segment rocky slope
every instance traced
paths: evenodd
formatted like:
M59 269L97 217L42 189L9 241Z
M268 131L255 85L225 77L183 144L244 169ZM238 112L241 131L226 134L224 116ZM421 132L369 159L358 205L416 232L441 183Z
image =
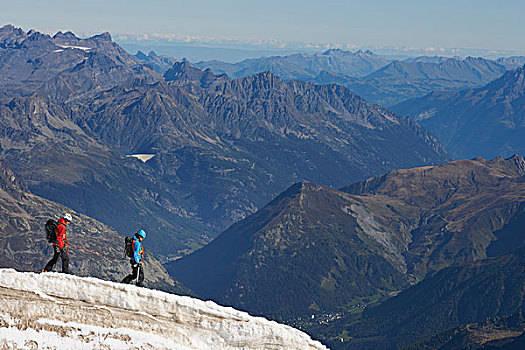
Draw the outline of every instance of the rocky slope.
M404 348L405 350L428 349L463 349L467 348L476 350L480 349L491 350L509 350L520 349L525 346L525 320L522 313L514 316L489 318L483 322L471 323L454 328L413 344Z
M207 246L169 265L168 272L201 295L252 312L293 321L310 313L335 315L339 312L357 310L362 306L423 279L446 266L466 264L486 257L491 242L505 239L504 228L514 224L523 215L525 162L522 157L488 160L480 159L458 161L439 166L400 170L337 190L309 183L297 183L254 214L232 226Z
M252 317L245 313L204 301L96 279L49 273L43 274L23 273L2 269L0 273L0 294L4 302L0 307L0 348L18 348L27 347L43 349L67 348L100 349L185 349L328 349L299 330L260 318Z
M345 192L363 196L368 200L368 207L389 232L410 233L408 244L408 252L404 254L408 265L416 275L423 276L429 271L434 271L450 264L459 264L485 257L490 243L496 238L495 233L521 216L524 197L523 177L525 173L525 162L522 156L514 156L508 159L496 158L490 161L480 158L456 161L440 166L398 170L340 189Z
M345 329L345 346L339 344L338 340L333 343L333 348L356 349L374 349L379 348L396 349L462 325L467 325L467 329L476 327L471 323L482 323L495 318L511 317L515 315L519 318L525 309L525 248L521 248L512 254L490 259L478 261L468 265L445 268L433 276L403 292L379 306L365 310L360 317L338 320L338 322L349 322ZM511 328L513 337L517 337L525 331L523 323L516 322L515 326Z
M108 280L119 281L131 271L128 260L124 258L124 237L120 235L113 229L92 218L75 212L64 206L37 196L29 192L27 188L14 172L7 167L0 160L0 220L2 224L0 228L0 250L4 253L0 267L9 267L24 271L40 271L53 255L53 249L46 239L44 225L48 218L57 219L66 212L70 212L74 218L68 229L69 242L75 246L70 246L70 273L81 276L93 276ZM165 269L151 253L147 253L145 261L146 276L145 282L148 287L186 294L188 290L175 281L167 274ZM85 250L95 251L106 256L102 256L91 253ZM60 272L61 268L60 260L55 268Z
M506 73L501 77L480 88L464 90L457 92L435 92L421 98L407 101L396 106L392 109L403 115L409 115L435 134L450 152L460 157L485 156L485 157L506 156L525 153L525 144L523 136L525 124L525 71L524 66Z

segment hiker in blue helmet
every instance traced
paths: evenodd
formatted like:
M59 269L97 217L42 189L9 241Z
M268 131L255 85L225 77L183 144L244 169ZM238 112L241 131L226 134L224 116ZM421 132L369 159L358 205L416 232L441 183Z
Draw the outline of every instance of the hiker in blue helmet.
M145 231L141 229L134 236L132 241L133 257L131 257L130 261L132 269L132 273L124 278L121 283L129 284L132 281L138 277L137 286L143 286L144 274L144 270L142 264L143 257L144 253L143 251L142 240L145 239L146 235Z

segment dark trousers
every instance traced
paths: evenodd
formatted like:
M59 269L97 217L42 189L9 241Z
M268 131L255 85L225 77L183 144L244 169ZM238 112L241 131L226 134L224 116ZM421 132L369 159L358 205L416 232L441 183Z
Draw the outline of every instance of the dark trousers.
M54 249L54 253L53 257L47 264L44 269L46 271L51 271L54 267L57 262L59 257L61 258L62 262L62 273L69 273L68 265L69 261L69 259L66 248L61 248L56 244L53 245Z
M132 280L136 279L138 273L138 277L137 286L143 286L144 276L144 269L142 265L140 265L132 263L131 265L132 269L132 273L124 278L121 283L129 284Z

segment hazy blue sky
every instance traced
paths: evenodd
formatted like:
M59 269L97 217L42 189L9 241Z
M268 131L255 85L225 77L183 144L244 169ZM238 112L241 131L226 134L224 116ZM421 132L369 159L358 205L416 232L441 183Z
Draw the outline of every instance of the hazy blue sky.
M89 34L108 31L115 35L119 33L153 33L186 35L203 37L334 43L362 46L455 47L513 50L525 52L525 0L406 0L378 1L328 0L321 1L305 0L192 0L178 1L94 0L88 1L28 0L1 0L0 25L10 23L25 29L33 28L48 32L66 29L82 34Z

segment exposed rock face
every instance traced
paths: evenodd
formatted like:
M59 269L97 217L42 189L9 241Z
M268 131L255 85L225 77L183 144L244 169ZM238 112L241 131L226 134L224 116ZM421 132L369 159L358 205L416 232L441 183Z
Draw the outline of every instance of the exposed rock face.
M297 183L254 214L232 226L206 247L170 264L168 268L171 274L201 295L255 313L285 318L318 312L337 312L338 307L363 303L379 292L385 294L402 289L447 266L465 264L486 257L490 243L506 235L498 233L522 215L525 204L525 160L520 156L505 159L499 158L489 161L482 159L456 161L440 166L398 170L338 190L309 183ZM525 242L522 231L515 242Z
M447 93L441 92L435 92L421 98L407 101L394 107L395 111L405 115L409 115L435 134L446 147L448 151L460 157L471 157L480 156L489 157L502 156L506 157L516 154L525 154L525 142L523 136L525 129L525 78L524 67L509 71L499 78L480 88Z

